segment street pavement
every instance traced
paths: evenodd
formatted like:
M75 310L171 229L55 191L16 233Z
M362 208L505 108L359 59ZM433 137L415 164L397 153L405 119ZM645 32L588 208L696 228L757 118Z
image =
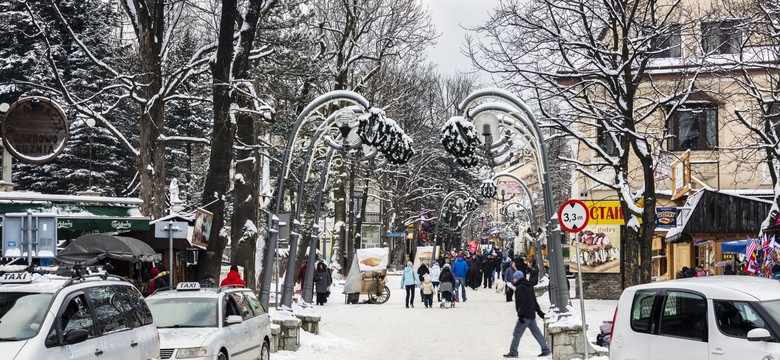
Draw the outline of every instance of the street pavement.
M322 317L320 328L322 336L302 336L302 349L298 352L279 352L271 355L275 359L327 360L334 359L394 359L497 359L507 352L516 320L514 303L506 303L504 293L496 293L495 289L467 290L467 301L457 303L455 308L441 309L434 298L434 308L424 308L417 288L413 309L404 307L405 291L400 288L400 276L389 275L386 283L392 294L386 304L346 304L340 288L332 288L332 293L326 306L317 306L316 310ZM611 320L615 301L586 301L586 314L593 312L597 318L587 320L592 324L590 334L593 340L601 320ZM533 359L540 353L540 348L528 330L522 338L519 349L520 358ZM541 300L542 310L546 312L550 303ZM314 348L306 344L313 341L318 343ZM537 324L542 328L542 320L537 317ZM361 301L367 297L362 294Z

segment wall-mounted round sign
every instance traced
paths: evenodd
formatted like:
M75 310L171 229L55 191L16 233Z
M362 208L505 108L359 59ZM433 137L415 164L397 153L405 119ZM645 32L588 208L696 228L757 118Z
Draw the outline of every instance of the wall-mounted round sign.
M4 146L18 160L26 163L41 164L49 162L56 158L64 149L69 136L68 121L62 109L50 99L42 97L25 97L12 104L4 116L1 129Z

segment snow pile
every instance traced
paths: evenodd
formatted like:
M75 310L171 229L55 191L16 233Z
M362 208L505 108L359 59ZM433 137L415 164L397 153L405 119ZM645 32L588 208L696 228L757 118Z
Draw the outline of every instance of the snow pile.
M273 354L273 359L297 359L303 356L317 354L323 352L337 352L348 347L350 343L326 331L321 330L319 334L315 335L305 331L300 331L300 348L296 351L285 351L281 350Z

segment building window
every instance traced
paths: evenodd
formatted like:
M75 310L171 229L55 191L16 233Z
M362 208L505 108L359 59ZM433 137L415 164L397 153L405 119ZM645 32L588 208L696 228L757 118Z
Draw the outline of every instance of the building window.
M678 108L671 117L669 129L671 136L668 146L670 151L697 150L711 150L717 148L718 129L717 107L711 104L701 106Z
M618 147L611 134L603 127L599 127L597 131L598 131L598 145L610 156L616 156L619 154Z
M682 57L681 34L681 26L678 24L673 24L668 27L668 32L656 35L652 41L651 54L650 58L677 58Z
M738 52L742 41L742 35L737 21L729 21L705 22L701 23L702 40L702 49L705 54L732 54Z

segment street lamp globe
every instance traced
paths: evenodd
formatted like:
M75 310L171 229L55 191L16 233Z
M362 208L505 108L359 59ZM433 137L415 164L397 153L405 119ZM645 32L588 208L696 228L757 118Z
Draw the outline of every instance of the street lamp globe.
M476 115L473 122L478 134L480 139L484 145L492 145L487 141L493 142L489 139L495 138L494 134L498 134L498 130L499 122L498 117L493 113L488 111L484 111Z
M335 124L341 133L343 139L347 139L349 135L352 130L356 125L356 120L357 116L353 109L347 107L339 110L335 116Z

